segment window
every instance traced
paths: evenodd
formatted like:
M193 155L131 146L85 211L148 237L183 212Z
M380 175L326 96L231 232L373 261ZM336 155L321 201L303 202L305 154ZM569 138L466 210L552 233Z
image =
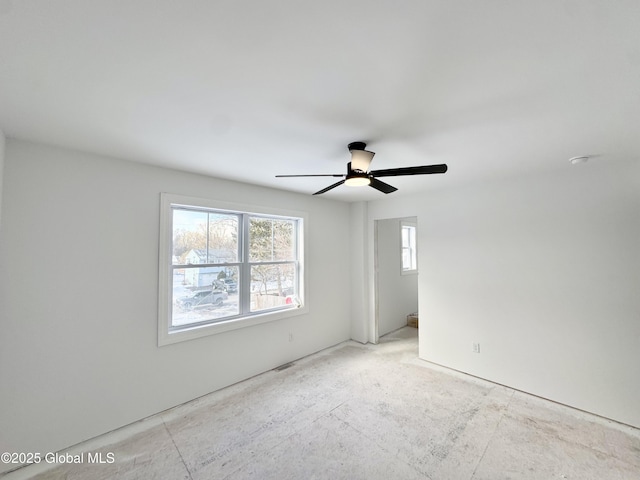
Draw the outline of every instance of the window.
M162 345L265 322L305 312L303 263L305 214L301 213L198 199L162 193L161 209L159 341Z
M411 222L403 221L401 223L401 252L402 274L417 273L417 254L416 231L416 224Z

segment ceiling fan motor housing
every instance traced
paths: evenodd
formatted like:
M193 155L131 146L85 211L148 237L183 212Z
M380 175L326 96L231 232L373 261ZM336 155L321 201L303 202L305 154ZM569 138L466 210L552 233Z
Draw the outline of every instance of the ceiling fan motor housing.
M358 169L353 169L352 166L352 162L347 163L347 173L346 178L348 179L357 177L368 178L370 177L369 172Z
M366 147L366 143L358 141L357 142L353 142L348 144L348 149L349 151L356 150L365 150Z

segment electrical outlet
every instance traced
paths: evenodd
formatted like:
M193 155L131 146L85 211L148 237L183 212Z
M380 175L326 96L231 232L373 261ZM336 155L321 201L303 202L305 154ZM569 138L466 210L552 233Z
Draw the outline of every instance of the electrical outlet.
M480 344L474 342L472 345L472 351L475 353L480 353Z

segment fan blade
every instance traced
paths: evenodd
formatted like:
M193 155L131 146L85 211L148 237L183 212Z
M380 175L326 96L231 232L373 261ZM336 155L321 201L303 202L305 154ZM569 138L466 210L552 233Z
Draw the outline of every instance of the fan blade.
M302 174L298 175L275 175L276 178L289 177L344 177L344 174Z
M447 169L447 164L437 164L439 165L434 165L410 167L370 171L369 173L375 177L396 176L413 175L446 173Z
M388 194L396 191L398 189L397 188L393 186L381 181L371 177L371 181L370 186L386 194Z
M332 189L341 185L346 181L344 179L323 189L319 191L314 193L313 195L317 195L322 194Z

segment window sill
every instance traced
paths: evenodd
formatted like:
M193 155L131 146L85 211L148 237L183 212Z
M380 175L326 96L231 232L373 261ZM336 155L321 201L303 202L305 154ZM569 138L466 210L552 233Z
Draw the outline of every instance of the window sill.
M158 337L158 345L159 347L226 332L279 320L308 313L308 306L302 306L281 310L268 312L202 325L196 325L179 329L172 331L165 329L160 329Z

